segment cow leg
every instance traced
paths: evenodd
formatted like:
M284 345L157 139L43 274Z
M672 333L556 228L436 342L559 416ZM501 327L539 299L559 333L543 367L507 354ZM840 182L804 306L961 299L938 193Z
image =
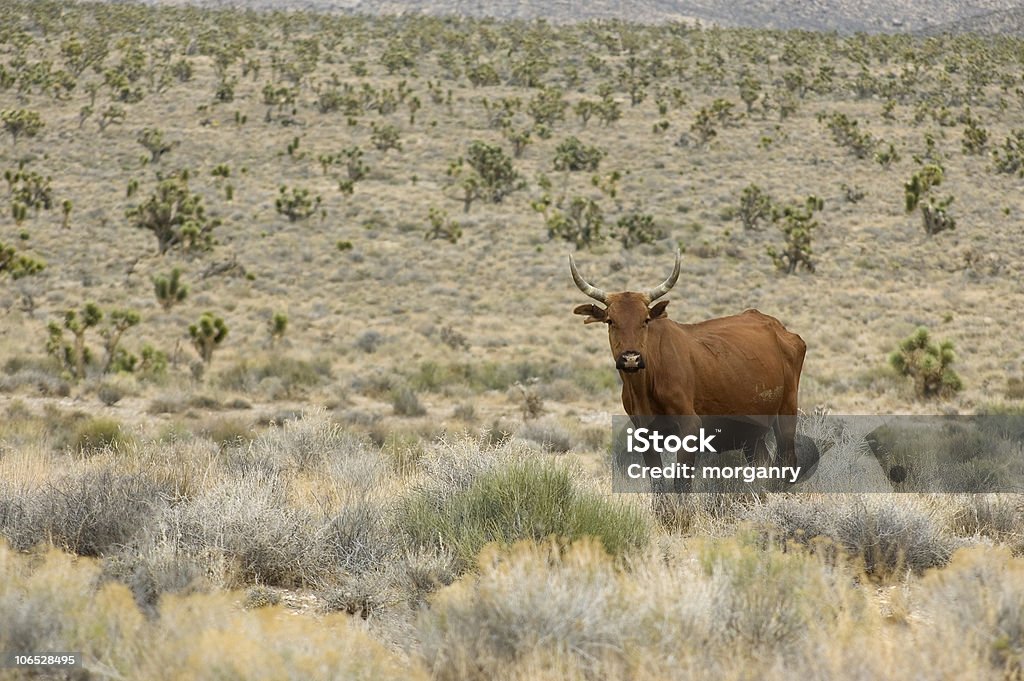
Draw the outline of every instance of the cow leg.
M776 441L776 452L775 461L776 465L793 467L797 465L796 446L796 439L797 417L794 409L792 414L781 412L773 423L773 429Z
M677 454L677 463L690 474L690 478L679 477L674 480L674 491L679 494L690 492L692 488L692 480L696 473L696 452L686 452L681 449ZM680 416L676 420L679 437L684 438L689 435L699 436L701 420L697 415Z
M766 442L764 437L757 437L759 438L749 439L744 442L743 451L746 462L748 466L759 466L769 463L770 458Z
M645 475L649 476L649 472L651 468L660 468L664 465L662 459L661 454L657 452L648 451L643 453L644 467L644 471ZM669 491L667 484L664 479L649 477L651 484L651 491L655 493L664 493Z

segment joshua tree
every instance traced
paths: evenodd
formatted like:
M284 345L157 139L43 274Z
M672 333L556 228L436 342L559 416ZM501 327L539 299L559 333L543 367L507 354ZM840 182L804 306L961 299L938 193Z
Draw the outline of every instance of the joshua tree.
M924 228L927 234L934 235L946 230L951 230L955 228L955 219L949 214L948 210L955 197L949 196L939 201L931 192L932 188L940 185L943 181L944 173L942 166L935 163L930 163L923 166L904 186L905 190L906 210L908 214L920 207Z
M204 364L208 366L211 362L214 351L219 347L228 334L228 328L223 319L210 312L204 312L197 322L189 326L189 332L193 345L202 359Z
M288 318L286 314L281 312L275 312L269 321L268 326L268 330L270 338L270 343L273 348L284 336L288 325Z
M800 266L813 273L815 269L811 244L813 232L819 224L812 218L815 212L822 210L824 203L822 199L812 195L802 204L792 204L773 210L773 220L784 234L786 247L779 253L774 247L769 247L767 251L777 268L788 274L794 274Z
M36 274L45 268L45 263L20 253L12 246L8 246L0 241L0 277L6 274L11 276L12 279L19 279L23 277Z
M220 221L206 216L201 197L189 190L187 172L180 172L161 180L151 196L143 203L129 209L126 214L136 227L151 230L158 241L158 252L163 255L174 247L186 251L211 249L214 243L212 231L220 225Z
M962 380L950 366L955 362L954 345L947 339L937 346L931 342L928 329L920 326L916 331L901 342L889 358L890 363L899 374L913 378L916 393L919 398L948 397L962 389Z
M6 110L0 111L0 122L5 130L12 137L12 144L16 145L19 137L35 137L45 125L37 112L20 109L18 110Z
M166 276L158 276L153 279L155 294L158 302L165 311L169 310L176 304L183 301L187 296L189 288L180 281L181 271L179 268L175 268Z

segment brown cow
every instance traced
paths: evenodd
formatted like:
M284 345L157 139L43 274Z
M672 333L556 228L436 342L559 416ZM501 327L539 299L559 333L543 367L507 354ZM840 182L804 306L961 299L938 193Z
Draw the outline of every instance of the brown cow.
M741 314L690 324L677 323L666 316L667 301L652 303L671 289L679 277L681 260L677 252L674 273L659 286L646 292L608 293L587 283L577 270L573 257L569 257L572 277L580 290L606 307L589 304L576 307L573 313L586 316L585 323L607 323L613 358L622 380L622 404L636 424L643 417L660 417L660 427L686 434L697 433L701 425L708 427L710 420L701 416L737 416L728 432L730 448L742 448L749 462L762 461L768 453L763 439L770 427L775 433L778 465L797 466L796 422L798 386L806 347L801 337L786 330L780 321L751 308ZM695 454L679 451L679 463L694 465ZM660 455L645 454L645 466L661 466Z

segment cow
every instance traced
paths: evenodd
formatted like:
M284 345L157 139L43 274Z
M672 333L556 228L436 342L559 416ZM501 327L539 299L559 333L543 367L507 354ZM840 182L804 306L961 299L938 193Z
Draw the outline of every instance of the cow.
M609 293L588 283L581 275L571 254L569 260L571 275L579 290L605 306L590 304L577 306L572 312L585 317L584 324L606 323L612 356L622 381L621 404L636 425L651 417L659 429L675 430L681 436L698 433L701 426L709 427L711 417L735 417L713 421L715 425L732 424L723 431L729 449L742 449L749 464L768 458L764 438L770 428L775 433L777 466L798 466L796 425L798 388L806 347L800 336L787 330L779 320L751 308L740 314L689 324L677 323L665 314L669 301L660 299L671 290L680 276L681 258L677 251L674 270L664 282L651 290ZM694 466L695 454L680 450L677 463ZM661 466L660 454L644 454L644 467ZM812 455L817 463L816 446Z

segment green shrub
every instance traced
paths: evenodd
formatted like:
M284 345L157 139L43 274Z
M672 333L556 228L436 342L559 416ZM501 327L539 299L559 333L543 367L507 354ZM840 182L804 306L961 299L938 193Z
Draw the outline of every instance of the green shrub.
M452 161L447 172L450 187L461 193L456 197L464 203L464 211L468 212L473 201L480 199L493 203L499 203L509 194L523 187L525 183L514 167L512 161L500 147L480 140L474 140L469 145L465 156Z
M115 449L123 447L129 443L130 439L124 432L120 423L113 419L97 417L84 421L76 426L71 436L68 444L71 449L80 453L90 453L110 447Z
M962 389L962 381L952 368L955 358L954 347L952 341L946 340L937 346L931 342L929 330L920 326L916 331L901 342L889 358L890 363L901 375L913 378L916 395L920 398L949 397Z
M767 252L777 268L788 274L793 274L801 267L813 273L816 265L812 259L812 242L813 232L818 226L818 222L812 218L815 212L822 210L824 204L822 199L812 195L801 205L795 203L773 210L773 220L783 233L785 240L785 247L780 253L773 247L768 247Z
M648 540L647 522L635 508L579 488L566 469L544 461L526 459L482 474L464 489L447 496L423 490L406 499L399 511L399 525L417 544L446 549L454 553L462 570L472 566L479 551L489 542L509 544L526 539L541 541L553 536L570 542L586 536L596 537L609 554L619 556L645 545Z
M287 187L281 186L279 190L279 195L275 202L275 208L278 213L287 217L289 221L294 222L307 219L317 211L322 201L320 196L316 196L311 199L309 190L302 188L293 188L289 191Z
M597 171L601 161L607 153L596 146L590 146L583 144L577 137L569 137L556 147L553 164L555 170L564 171L578 171L582 170Z
M246 393L256 392L266 379L275 379L283 392L283 396L292 396L298 390L318 385L330 376L330 362L325 360L308 361L285 356L277 356L260 359L244 359L216 376L216 382L223 389Z
M14 279L18 279L22 277L36 274L45 268L45 263L17 252L12 246L8 246L0 241L0 277L7 273Z

